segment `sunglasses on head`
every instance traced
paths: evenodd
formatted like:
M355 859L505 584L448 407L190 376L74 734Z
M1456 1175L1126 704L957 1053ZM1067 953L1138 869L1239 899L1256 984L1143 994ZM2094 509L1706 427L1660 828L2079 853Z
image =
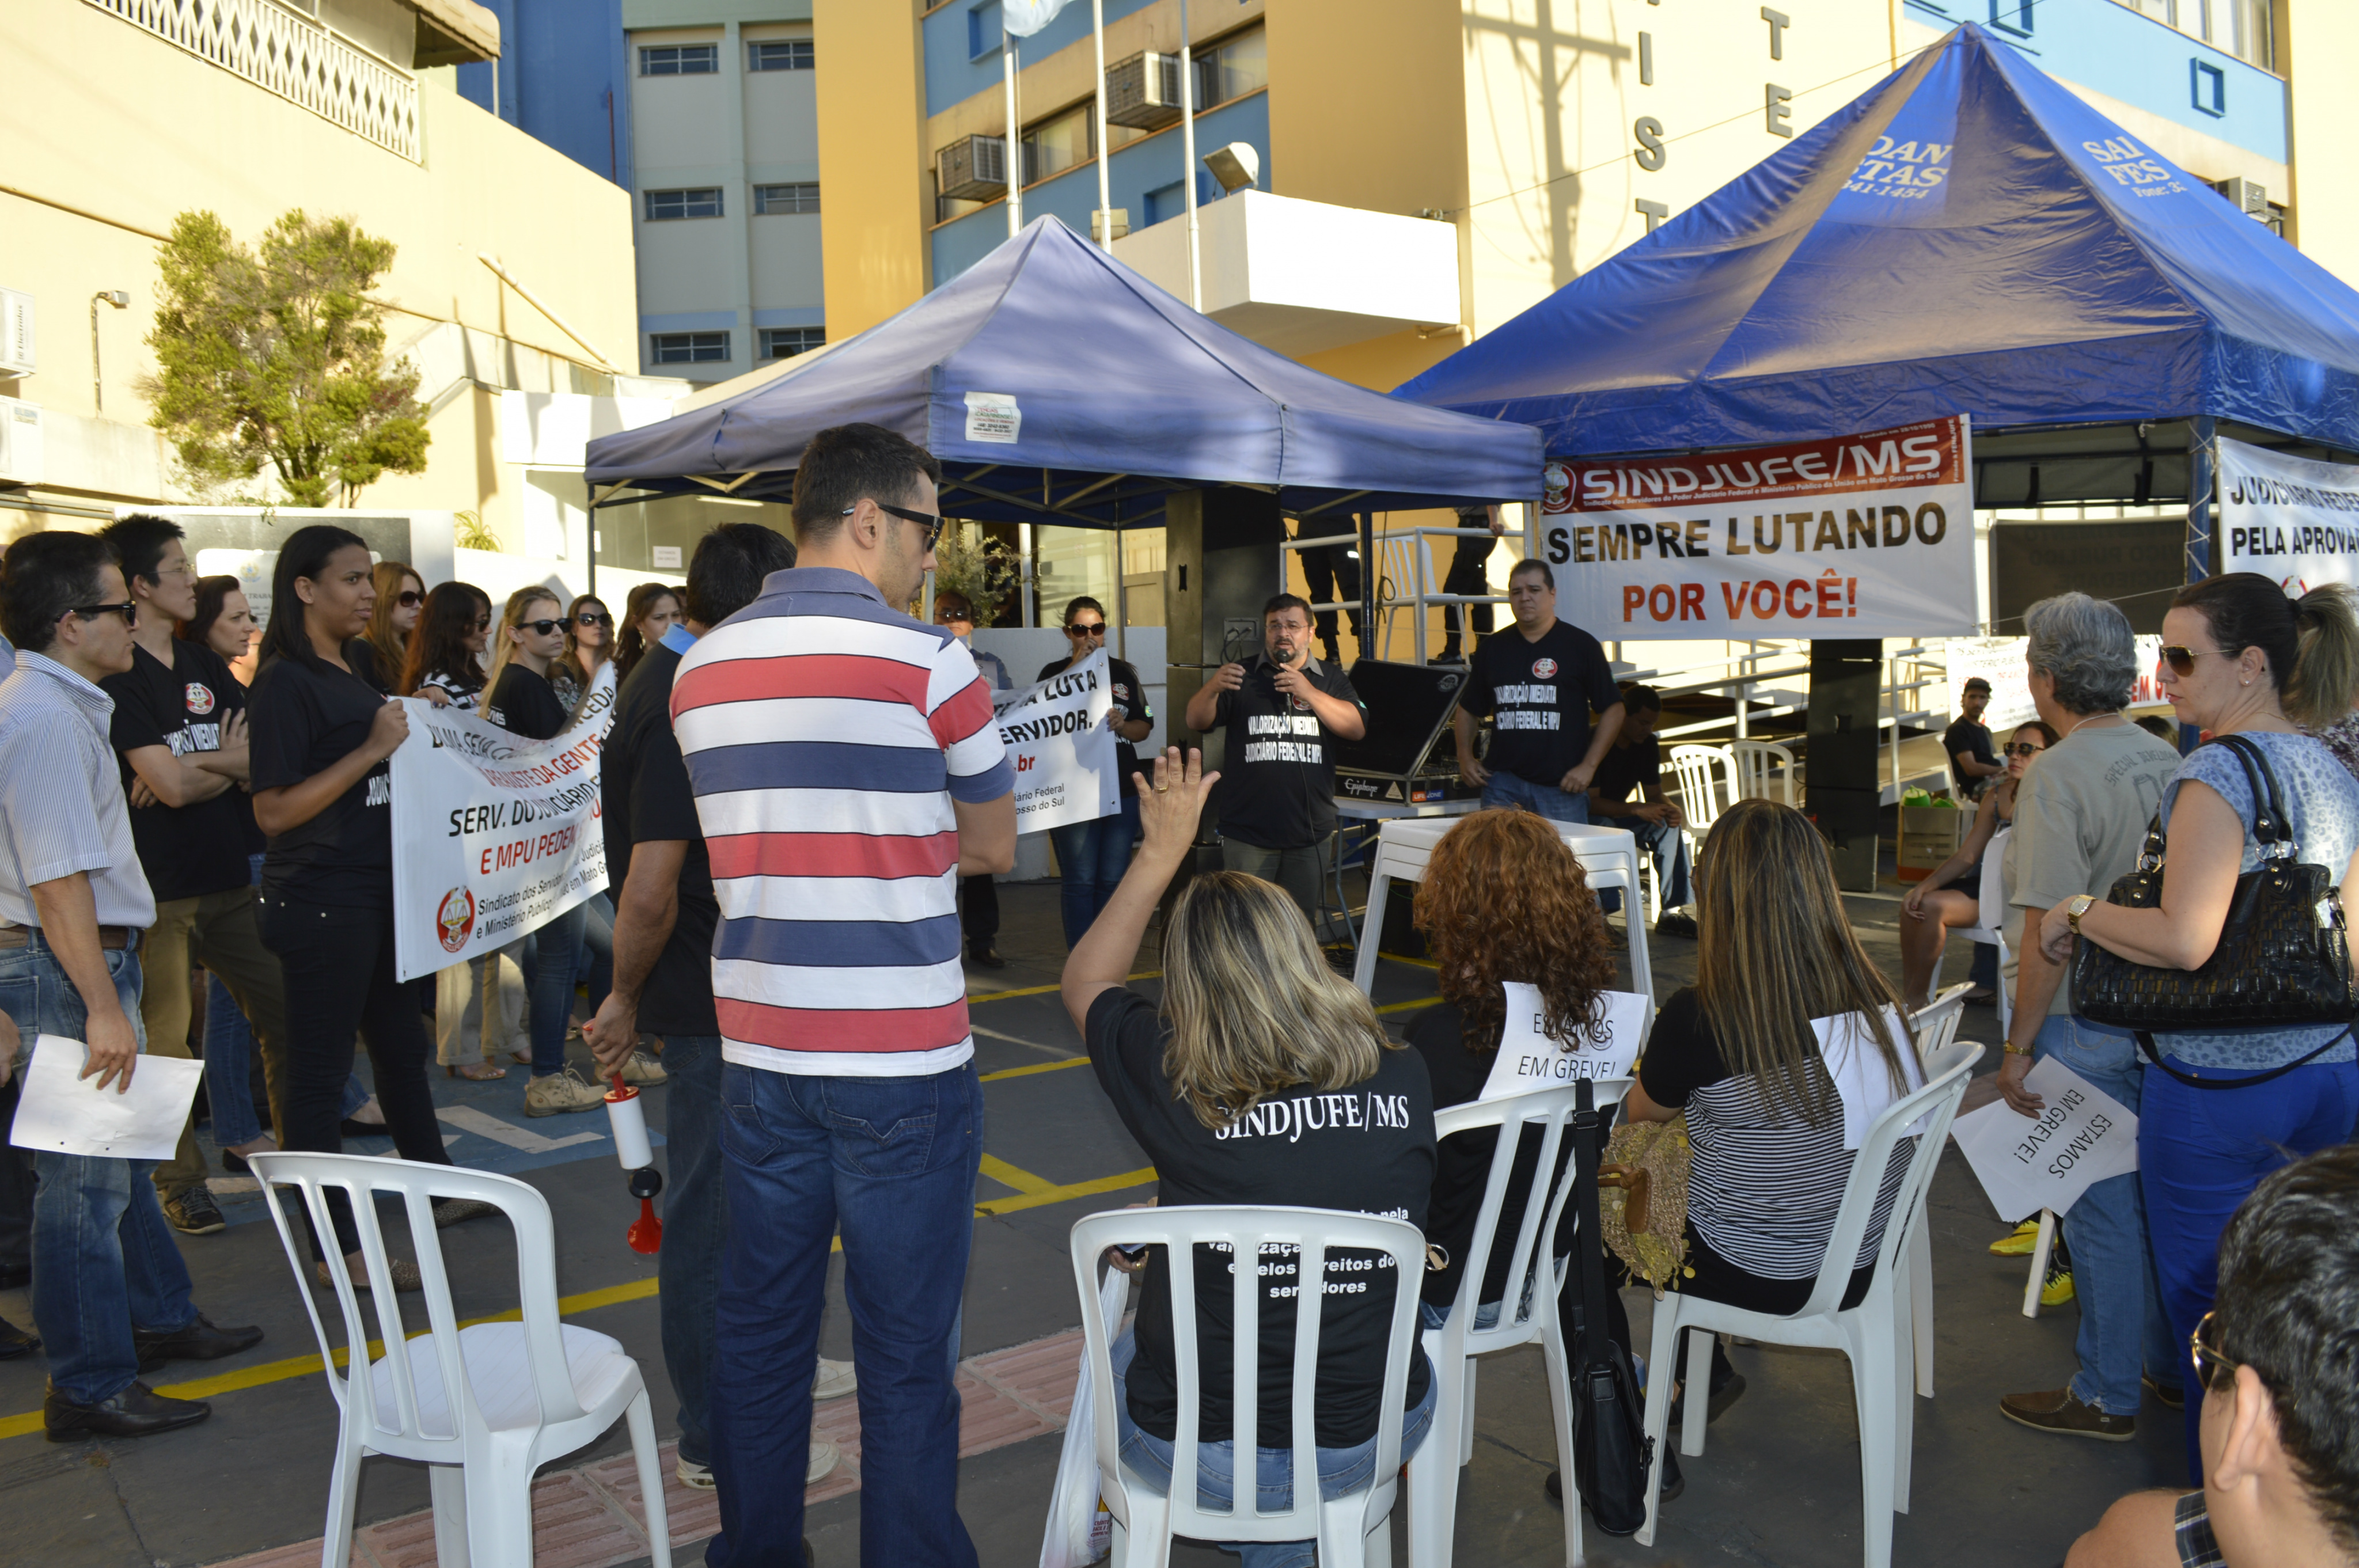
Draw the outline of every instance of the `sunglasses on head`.
M402 608L412 608L420 603L424 596L421 592L412 589L405 589L397 595L397 602Z
M2005 754L2013 757L2029 758L2038 754L2044 750L2044 746L2031 742L2014 742L2005 748Z
M124 602L75 607L70 612L88 621L108 613L120 614L126 627L136 627L137 622L137 606L136 600Z
M542 619L517 622L516 628L521 631L528 631L545 636L562 629L565 624L565 621L554 619Z
M2176 676L2186 676L2192 673L2196 658L2204 654L2215 654L2225 657L2236 656L2224 650L2215 649L2193 649L2179 645L2166 645L2159 650L2161 658Z
M934 548L947 521L940 515L926 514L879 502L874 503L882 511L895 517L919 525L927 530L924 548L929 552ZM850 516L856 511L856 505L842 509L842 515Z
M614 623L611 615L607 614L584 611L575 617L577 623L585 626L594 625L610 626Z

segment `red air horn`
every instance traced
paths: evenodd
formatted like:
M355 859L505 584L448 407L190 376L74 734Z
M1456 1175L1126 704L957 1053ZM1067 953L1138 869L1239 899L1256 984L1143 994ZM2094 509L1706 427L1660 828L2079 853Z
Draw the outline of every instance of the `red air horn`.
M625 1085L619 1072L613 1076L613 1087L604 1097L620 1162L629 1174L628 1192L640 1200L640 1214L626 1231L627 1244L641 1254L654 1254L660 1249L662 1227L651 1202L662 1188L662 1174L655 1169L638 1091Z

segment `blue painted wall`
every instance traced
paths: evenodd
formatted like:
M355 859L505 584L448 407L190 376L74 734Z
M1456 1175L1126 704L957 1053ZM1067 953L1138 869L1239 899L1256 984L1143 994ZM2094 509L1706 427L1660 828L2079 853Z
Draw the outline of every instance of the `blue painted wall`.
M2031 57L2049 74L2283 164L2288 161L2288 106L2285 81L2199 39L2109 0L1907 0L1907 13L1920 22L1946 28L1969 20L1983 25Z
M967 0L938 9L922 20L927 114L932 116L978 92L1002 91L1003 74L1000 54L1000 14L997 0ZM1087 42L1092 27L1092 11L1087 0L1071 0L1062 12L1036 36L1019 41L1019 58L1027 62L1042 60L1075 42ZM1103 0L1103 16L1108 23L1147 7L1153 0ZM1208 11L1218 0L1199 0Z
M455 70L460 94L488 111L494 108L494 72L497 72L497 114L529 135L626 189L631 184L627 40L622 25L621 0L482 0L499 18L504 54L497 61L460 65Z
M1112 207L1128 209L1134 228L1150 227L1148 193L1177 186L1182 177L1182 137L1176 126L1114 152L1107 162ZM996 202L931 231L933 276L936 287L962 274L1007 238L1005 203ZM1266 92L1257 92L1196 116L1196 140L1199 156L1235 140L1250 143L1261 156L1260 189L1273 189ZM1025 222L1050 212L1086 239L1097 197L1096 167L1093 159L1025 189L1022 195ZM1208 203L1220 195L1219 186L1199 162L1197 170L1199 203ZM1168 214L1158 209L1152 218L1158 222L1181 214L1182 203L1175 199Z

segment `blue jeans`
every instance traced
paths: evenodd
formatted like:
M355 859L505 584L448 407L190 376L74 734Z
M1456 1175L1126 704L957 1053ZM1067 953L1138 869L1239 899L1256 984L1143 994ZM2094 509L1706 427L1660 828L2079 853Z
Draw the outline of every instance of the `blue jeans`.
M1650 856L1658 886L1662 889L1661 908L1666 913L1682 909L1692 901L1687 835L1666 822L1655 822L1637 817L1610 818L1605 826L1623 827L1632 833L1640 852ZM1618 913L1622 904L1621 890L1610 888L1596 892L1603 914Z
M2141 1373L2146 1370L2166 1386L2183 1381L2185 1352L2174 1346L2154 1279L2153 1259L2147 1244L2145 1207L2135 1172L2095 1183L2060 1217L2063 1238L2070 1251L2080 1314L2076 1348L2081 1368L2069 1387L2072 1396L2110 1414L2135 1416L2142 1402ZM2144 1065L2132 1034L2072 1015L2051 1015L2041 1025L2032 1049L2036 1060L2054 1059L2134 1113L2140 1113Z
M1075 946L1110 900L1127 868L1133 844L1139 831L1139 808L1136 796L1123 798L1118 814L1049 829L1058 861L1060 879L1060 906L1064 936L1069 948Z
M2220 1090L2195 1089L2158 1072L2147 1081L2139 1128L2141 1182L2162 1300L2178 1355L2184 1358L2188 1337L2213 1303L2218 1241L2226 1222L2265 1174L2299 1157L2350 1140L2359 1109L2359 1063L2307 1065L2264 1085ZM2190 1476L2201 1482L2197 1431L2203 1400L2187 1400L2185 1433ZM2199 1071L2165 1053L2165 1060L2184 1072ZM2217 1069L2202 1068L2204 1077L2223 1076Z
M62 1397L83 1405L102 1402L123 1391L138 1375L133 1330L171 1331L194 1322L191 1281L150 1179L156 1162L35 1152L32 1307L35 1323L46 1345L50 1385ZM26 947L0 950L0 1007L15 1022L22 1037L19 1064L28 1063L36 1034L45 1033L77 1040L85 1038L87 1013L82 997L37 931ZM136 952L118 949L103 953L119 1000L138 1033L141 967Z
M1131 1417L1126 1397L1126 1371L1136 1354L1135 1336L1126 1330L1111 1349L1121 1458L1141 1476L1167 1489L1172 1481L1173 1444L1141 1430ZM1322 1498L1331 1500L1370 1482L1377 1444L1373 1437L1349 1447L1317 1449L1317 1465ZM1234 1443L1200 1443L1198 1453L1198 1507L1207 1509L1233 1509ZM1256 1445L1257 1507L1272 1511L1292 1506L1293 1450ZM1238 1552L1245 1568L1310 1568L1316 1562L1315 1540L1282 1542L1228 1542L1223 1548ZM1427 1393L1405 1413L1399 1457L1406 1464L1430 1429L1439 1381L1429 1368Z
M961 1300L972 1239L984 1112L979 1080L972 1063L927 1077L788 1076L730 1063L721 1069L721 1136L728 1188L729 1227L719 1296L710 1410L722 1528L706 1551L709 1568L743 1568L799 1563L813 1375L832 1237L842 1232L845 1296L853 1322L862 1433L861 1562L872 1568L973 1568L977 1553L954 1507L961 1402L953 1382Z
M723 1250L728 1228L728 1198L720 1142L723 1059L719 1036L664 1035L663 1065L669 1077L665 1113L667 1182L663 1198L664 1244L659 1254L660 1336L666 1367L679 1403L679 1454L690 1463L711 1465L712 1450L709 1403Z
M576 978L586 986L588 1009L592 1017L611 989L613 972L613 933L614 912L608 892L602 892L590 897L580 906L584 916L583 941L576 955Z
M1506 772L1494 770L1483 788L1480 804L1482 809L1517 807L1531 810L1550 820L1585 825L1590 821L1586 793L1568 793L1552 784L1539 784Z
M227 1150L254 1141L263 1134L252 1094L251 1061L255 1042L249 1023L229 989L216 977L209 975L203 1039L203 1073L213 1138L217 1146ZM347 1079L341 1115L347 1119L366 1103L370 1093L355 1073ZM263 855L249 856L251 885L259 885Z
M530 989L529 1033L532 1050L531 1076L557 1075L565 1068L567 1036L571 1022L578 957L584 943L588 916L586 904L578 904L549 920L534 933L534 965L528 976ZM611 954L611 927L607 928Z

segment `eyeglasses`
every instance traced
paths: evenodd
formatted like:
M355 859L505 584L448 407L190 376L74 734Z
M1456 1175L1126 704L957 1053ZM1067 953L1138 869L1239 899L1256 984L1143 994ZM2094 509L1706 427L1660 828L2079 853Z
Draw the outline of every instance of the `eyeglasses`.
M517 629L521 631L530 631L539 635L545 636L563 628L565 622L554 618L517 622Z
M612 627L613 622L611 615L589 612L585 611L579 614L575 619L578 624L584 626L597 625Z
M2005 754L2012 757L2029 758L2040 753L2046 748L2038 744L2024 742L2017 742L2005 747Z
M2214 1386L2214 1379L2207 1369L2206 1362L2232 1379L2237 1365L2209 1346L2204 1340L2205 1330L2212 1322L2217 1313L2207 1312L2190 1336L2191 1360L2198 1379L2207 1390Z
M406 609L415 607L422 601L424 595L417 590L403 590L397 595L397 601L399 607Z
M1106 633L1105 623L1102 622L1083 623L1076 622L1068 624L1064 629L1069 635L1102 637Z
M2192 673L2195 660L2200 654L2213 654L2225 657L2236 656L2220 649L2195 649L2176 645L2165 645L2160 650L2160 656L2176 676L2185 676Z
M136 600L71 608L71 612L87 621L109 613L120 614L126 627L136 627L137 623L137 606Z
M874 503L882 511L899 519L917 524L928 531L924 547L929 552L934 548L947 521L940 515L926 514L879 502ZM842 509L842 515L850 516L856 511L856 505Z

